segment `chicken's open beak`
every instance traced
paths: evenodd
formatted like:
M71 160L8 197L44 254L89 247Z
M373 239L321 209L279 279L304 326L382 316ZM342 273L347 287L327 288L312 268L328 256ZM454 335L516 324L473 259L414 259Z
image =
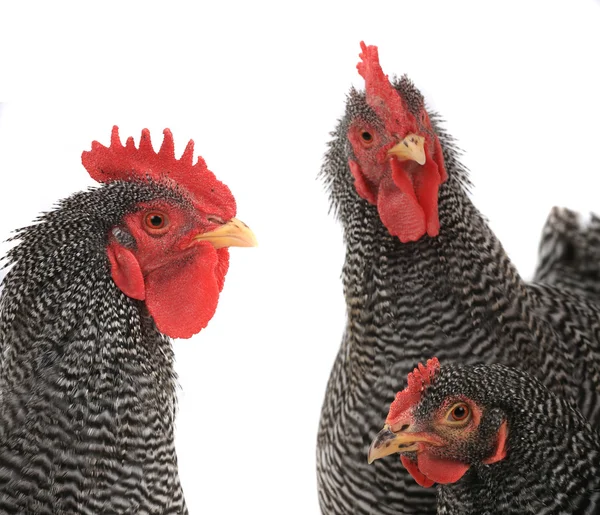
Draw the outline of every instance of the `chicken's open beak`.
M426 442L433 445L440 445L439 441L427 433L411 432L410 428L399 432L393 432L387 423L382 430L377 434L370 447L368 454L368 463L370 464L376 460L395 453L415 451L418 450L417 443L422 442Z
M395 157L401 161L410 160L417 162L420 165L424 165L426 161L426 156L424 147L425 137L413 133L407 135L403 140L387 151L387 155Z
M225 247L256 247L258 244L255 235L246 224L235 218L232 219L212 231L196 235L193 239L196 241L208 241L217 249Z

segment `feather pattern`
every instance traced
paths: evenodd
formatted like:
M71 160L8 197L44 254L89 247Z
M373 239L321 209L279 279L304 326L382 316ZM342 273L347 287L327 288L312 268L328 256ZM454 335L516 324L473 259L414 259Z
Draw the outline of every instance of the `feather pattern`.
M600 510L600 435L568 401L552 393L538 381L520 370L498 365L461 366L443 367L434 384L424 393L422 401L416 410L418 418L425 417L445 398L458 395L468 398L484 409L477 433L462 447L455 448L472 467L459 482L438 486L438 514L459 515L542 514L546 515L572 513L592 515ZM495 434L496 418L506 421L508 429L506 458L490 465L477 456L486 451L486 434Z
M187 203L178 191L153 183L116 181L102 187L76 194L61 202L57 209L40 217L36 224L19 231L14 238L20 242L7 255L12 267L4 279L0 303L0 512L48 514L148 513L175 514L187 513L178 475L174 439L174 422L176 403L172 345L167 337L158 332L143 303L125 296L111 279L106 247L110 231L137 204L158 198Z
M317 464L320 503L323 514L389 515L403 513L435 513L435 493L419 487L396 460L382 460L369 467L366 458L370 442L380 427L381 417L414 364L434 355L445 363L502 363L528 370L553 391L572 399L587 419L597 424L600 420L600 308L587 297L547 284L528 284L522 280L501 245L467 195L469 181L452 138L441 128L438 116L430 117L441 144L449 179L439 189L440 235L405 244L390 235L380 220L376 207L358 196L347 163L354 156L346 134L351 120L359 116L375 126L380 123L363 94L351 89L345 113L333 135L321 174L330 192L332 207L342 223L347 253L342 274L348 317L345 333L328 382L318 434ZM402 79L393 85L402 93Z

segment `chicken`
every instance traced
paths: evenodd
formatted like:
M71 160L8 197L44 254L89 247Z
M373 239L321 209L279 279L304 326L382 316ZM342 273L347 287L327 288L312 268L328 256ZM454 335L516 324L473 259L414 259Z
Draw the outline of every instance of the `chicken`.
M138 149L130 137L123 147L115 126L109 149L94 141L91 151L82 154L82 161L92 178L105 185L66 198L51 212L41 215L36 224L20 230L15 237L21 242L9 251L6 263L13 266L4 279L0 307L0 513L72 514L127 513L187 514L179 479L174 443L175 379L171 338L188 338L206 326L215 311L229 263L228 246L254 246L253 232L235 218L236 203L229 189L210 172L201 158L193 165L193 141L189 142L180 160L175 159L172 135L167 129L159 153L153 151L148 130L143 131Z
M369 451L369 462L394 453L401 453L401 461L417 483L425 487L438 483L438 513L458 515L596 513L600 512L600 434L565 400L551 392L538 381L522 371L501 365L440 365L435 357L408 375L408 386L397 394L391 405L384 429L377 435Z
M333 135L322 170L334 208L343 226L346 256L342 274L348 317L344 336L327 385L318 434L317 467L320 506L323 514L365 514L434 513L436 500L429 490L420 489L398 462L383 460L368 468L365 458L381 410L399 389L399 378L406 377L413 364L434 354L447 363L501 363L523 369L541 380L549 389L572 400L590 422L600 423L600 308L589 296L547 284L524 283L501 245L467 195L468 175L460 163L452 138L444 132L436 115L428 115L421 94L405 76L391 85L378 63L377 47L363 45L359 70L366 82L366 93L350 90L345 112Z

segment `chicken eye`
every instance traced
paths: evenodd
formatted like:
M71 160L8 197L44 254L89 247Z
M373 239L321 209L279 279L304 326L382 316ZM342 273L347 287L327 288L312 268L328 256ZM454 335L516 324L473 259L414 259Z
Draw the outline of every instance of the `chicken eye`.
M153 232L157 231L162 232L161 230L166 228L168 224L167 218L164 214L157 212L151 212L146 215L145 220L146 228Z
M470 414L470 410L467 404L463 403L459 403L452 407L447 418L451 422L460 422L464 421L468 418Z
M370 143L373 141L373 137L371 133L367 131L362 131L361 133L361 137L364 142L366 143Z
M155 214L150 214L152 215L148 215L147 220L148 225L153 228L162 228L164 225L164 219L161 215Z

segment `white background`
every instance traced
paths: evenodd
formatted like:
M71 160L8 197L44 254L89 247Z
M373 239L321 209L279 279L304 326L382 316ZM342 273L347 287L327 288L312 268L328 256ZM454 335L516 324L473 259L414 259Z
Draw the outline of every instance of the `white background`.
M136 136L147 126L159 145L164 127L173 129L178 154L191 137L215 174L229 185L237 199L239 217L253 228L261 246L256 249L233 249L230 269L217 313L207 329L191 340L174 342L181 385L177 437L181 476L191 513L311 514L318 511L315 472L315 441L321 403L329 371L341 339L345 314L339 277L343 259L341 229L328 213L328 203L322 185L316 180L329 134L343 110L344 98L351 84L362 87L356 69L360 39L379 46L383 70L390 75L408 73L460 142L475 185L473 197L523 274L532 275L539 233L552 204L600 212L600 4L594 0L471 2L423 1L363 2L300 3L228 2L162 3L136 2L22 3L19 12L5 3L0 13L0 99L11 101L0 110L0 240L5 240L10 230L26 224L60 198L93 184L79 160L94 138L107 145L112 124L119 124L122 136Z

